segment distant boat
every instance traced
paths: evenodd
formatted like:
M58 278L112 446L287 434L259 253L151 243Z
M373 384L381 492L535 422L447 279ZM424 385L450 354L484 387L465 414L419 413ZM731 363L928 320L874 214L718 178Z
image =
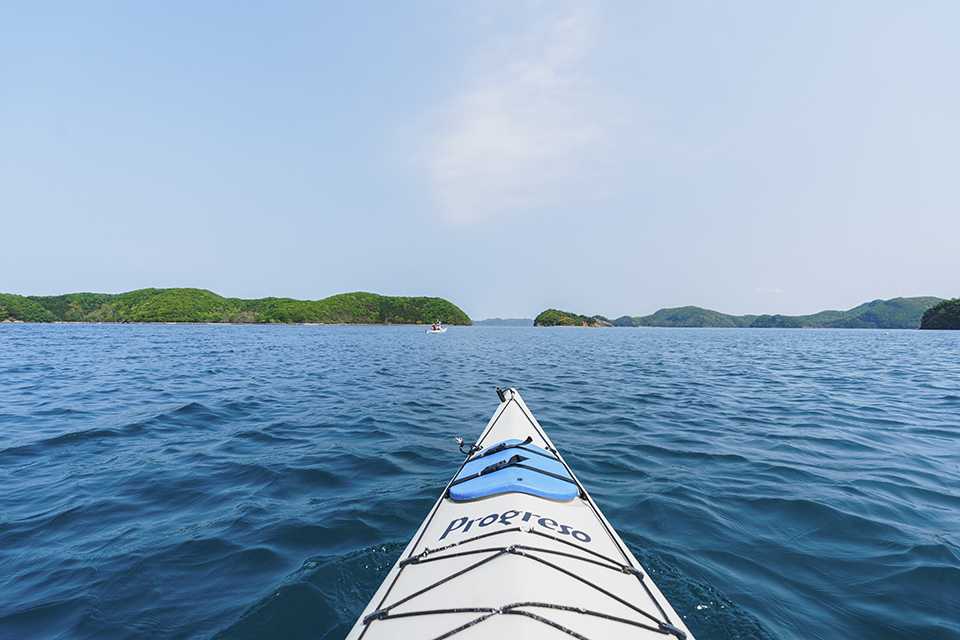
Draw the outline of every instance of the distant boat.
M436 334L443 333L447 331L447 327L446 327L441 324L436 324L426 329L426 333L430 334L432 333Z

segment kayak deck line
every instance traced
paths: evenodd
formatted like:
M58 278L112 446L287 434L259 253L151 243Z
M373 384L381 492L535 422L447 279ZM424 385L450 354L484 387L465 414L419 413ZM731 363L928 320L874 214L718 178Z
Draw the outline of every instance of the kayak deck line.
M640 567L514 389L497 389L500 405L431 510L424 522L349 634L349 640L401 637L487 639L510 633L531 640L570 637L586 640L620 637L629 631L629 637L694 639L665 598ZM541 490L538 483L574 485L567 494ZM496 442L484 450L484 444L496 430ZM481 517L475 507L488 507L493 511ZM456 516L445 525L441 515ZM474 491L458 490L474 483Z
M468 460L469 461L495 454L507 449L518 448L526 452L531 453L552 459L557 460L556 456L548 454L538 450L525 447L525 445L532 443L532 437L528 436L525 440L511 444L506 441L485 450L483 453Z
M528 471L574 485L580 490L579 486L571 477L552 472L548 470L534 466L523 464L528 459L518 454L492 464L470 475L455 478L450 484L445 495L449 498L458 501L464 501L477 498L466 498L453 495L450 490L454 487L464 484L491 474L511 468L515 468ZM556 458L551 458L549 458L559 462ZM532 495L540 495L536 493Z
M467 543L501 534L523 531L529 533L542 536L563 544L566 544L604 560L607 564L588 558L555 550L536 548L537 550L578 559L616 570L637 575L642 578L643 572L629 565L620 564L615 560L592 550L537 530L532 528L518 527L482 534L469 539L449 544L443 547L432 549L426 549L416 556L402 560L400 564L412 564L443 559L452 556L444 556L436 557L435 554ZM462 553L467 554L477 553L485 551L499 550L500 548L486 548ZM518 548L535 549L519 544L514 546Z
M681 640L686 639L686 634L669 623L658 618L603 588L561 567L535 555L530 555L527 551L545 552L591 563L612 570L633 575L646 587L643 571L628 565L618 565L613 559L603 558L612 564L606 564L574 554L519 544L502 547L487 548L444 555L427 557L438 550L426 550L419 555L404 561L400 565L418 564L483 553L491 553L491 555L385 607L375 610L363 618L364 624L393 617L403 617L468 611L464 608L423 610L391 615L390 610L447 582L487 563L505 554L512 554L542 563L596 590L630 608L658 625L654 627L643 623L579 607L572 607L550 603L537 603L537 606L545 606L614 620L656 632L673 634ZM520 607L524 603L515 603L497 608L473 608L469 611L489 611L494 614L504 613L506 609ZM566 543L581 550L590 551L570 543L528 528L527 533L534 533ZM476 537L450 546L456 546L482 537L521 530L517 528ZM570 635L580 638L585 637L564 628ZM448 635L438 636L437 639L451 636L452 632ZM474 622L481 622L485 617Z

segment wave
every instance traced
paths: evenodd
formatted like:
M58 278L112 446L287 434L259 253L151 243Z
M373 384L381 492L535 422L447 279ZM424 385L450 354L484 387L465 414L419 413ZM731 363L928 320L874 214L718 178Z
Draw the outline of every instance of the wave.
M355 621L354 611L363 610L369 593L378 586L406 544L392 543L367 548L338 556L318 556L307 559L298 570L289 576L267 596L251 604L236 621L215 635L220 640L238 640L267 637L340 639L345 636ZM328 622L323 629L318 629L315 622L319 618ZM312 616L303 616L302 611L310 611Z
M126 426L112 429L92 428L60 434L28 443L0 449L0 462L5 457L35 457L49 455L59 449L68 448L74 449L79 448L88 443L98 443L115 438L136 437L142 434L145 428L142 424L132 423Z
M0 373L0 545L3 565L0 637L343 637L462 459L451 436L479 434L495 405L493 385L517 385L611 521L698 637L715 639L960 637L951 587L959 581L960 468L956 466L960 368L955 352L920 332L736 332L669 329L551 332L524 329L458 333L455 340L423 342L421 333L401 327L279 331L270 327L76 327L20 326L17 342L6 342Z

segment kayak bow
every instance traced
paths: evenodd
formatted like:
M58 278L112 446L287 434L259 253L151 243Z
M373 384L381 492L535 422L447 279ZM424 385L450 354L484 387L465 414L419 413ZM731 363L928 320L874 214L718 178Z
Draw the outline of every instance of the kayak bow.
M500 405L459 469L350 632L348 640L445 639L603 640L610 638L692 640L692 634L630 552L563 459L515 389L499 390Z

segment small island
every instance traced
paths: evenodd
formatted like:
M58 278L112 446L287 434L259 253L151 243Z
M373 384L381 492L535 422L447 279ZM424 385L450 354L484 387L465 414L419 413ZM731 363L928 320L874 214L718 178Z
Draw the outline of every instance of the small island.
M148 288L117 294L87 293L73 293L56 296L25 296L0 293L0 322L101 322L124 323L159 322L189 323L384 324L428 324L438 320L451 325L471 325L471 319L456 305L442 298L387 296L364 292L343 293L319 300L301 300L273 297L257 299L226 298L206 289L184 288Z
M960 330L960 297L955 299L945 300L927 310L923 315L920 326L921 329L936 330Z
M592 327L607 327L612 326L609 320L601 316L586 316L555 309L548 309L539 314L533 321L534 326L540 327L563 326Z

